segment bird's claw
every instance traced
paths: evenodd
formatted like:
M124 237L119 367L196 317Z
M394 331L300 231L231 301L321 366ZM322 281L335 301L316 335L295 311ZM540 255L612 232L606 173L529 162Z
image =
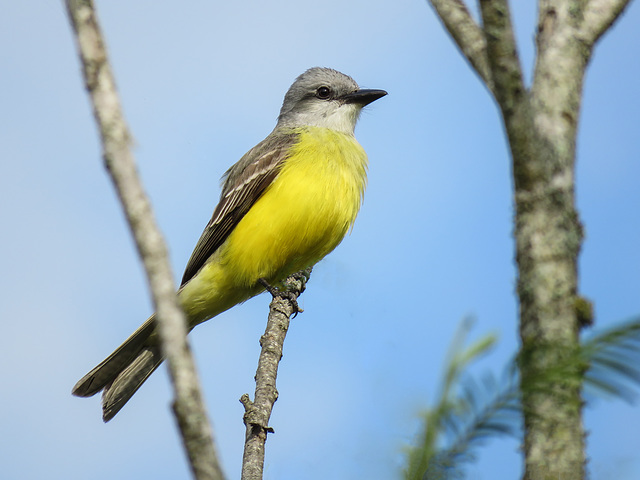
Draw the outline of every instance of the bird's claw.
M296 317L298 313L302 313L303 309L299 305L297 301L297 295L292 292L288 290L279 288L271 285L263 278L257 280L265 289L267 291L271 294L273 298L277 297L277 296L287 300L291 303L293 310L293 314L292 318Z

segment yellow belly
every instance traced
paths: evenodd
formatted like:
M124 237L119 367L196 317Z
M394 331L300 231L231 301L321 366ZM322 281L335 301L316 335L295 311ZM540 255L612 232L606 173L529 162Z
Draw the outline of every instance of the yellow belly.
M276 284L291 274L315 264L336 247L351 227L359 210L366 182L367 156L354 137L320 128L308 127L300 131L299 142L294 146L279 175L242 219L224 243L195 277L182 290L180 296L184 308L194 324L205 320L259 293L263 289L255 284L262 277L272 284Z

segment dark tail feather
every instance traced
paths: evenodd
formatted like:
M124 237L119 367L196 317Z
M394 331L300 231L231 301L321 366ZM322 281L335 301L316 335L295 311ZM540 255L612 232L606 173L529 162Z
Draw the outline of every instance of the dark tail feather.
M107 358L78 381L71 392L74 396L89 397L104 389L103 400L103 417L105 422L111 419L122 407L163 360L158 347L149 341L155 327L154 317L152 316Z
M158 346L153 346L149 347L145 347L131 363L109 384L105 386L102 398L103 415L103 419L106 423L113 418L135 393L149 376L153 373L163 360L160 350Z

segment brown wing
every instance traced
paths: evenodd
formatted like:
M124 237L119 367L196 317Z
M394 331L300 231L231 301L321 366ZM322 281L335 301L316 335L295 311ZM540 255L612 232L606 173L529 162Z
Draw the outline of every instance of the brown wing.
M233 229L276 177L291 147L297 140L297 134L293 133L271 135L253 148L225 173L223 187L220 200L214 211L211 219L205 228L188 262L181 283L181 287L194 277L207 260L224 242Z

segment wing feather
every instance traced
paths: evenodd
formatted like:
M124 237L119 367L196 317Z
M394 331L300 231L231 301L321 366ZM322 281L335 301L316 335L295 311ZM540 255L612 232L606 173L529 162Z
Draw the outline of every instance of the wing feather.
M194 277L210 256L221 246L233 229L277 176L284 160L286 159L291 146L297 141L298 136L295 132L285 134L271 135L253 148L225 173L223 187L219 203L214 211L211 219L205 228L188 262L181 283L181 287Z

